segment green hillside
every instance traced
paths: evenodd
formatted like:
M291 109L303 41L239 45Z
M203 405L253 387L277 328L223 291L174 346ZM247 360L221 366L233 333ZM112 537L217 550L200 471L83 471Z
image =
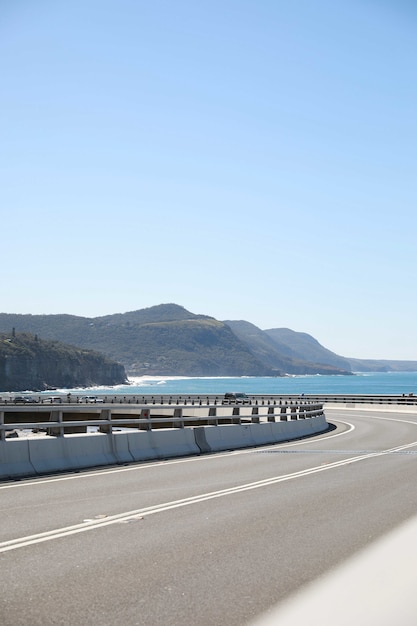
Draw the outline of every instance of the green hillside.
M310 350L310 342L306 342L305 357L298 343L298 350L289 346L275 338L273 331L263 331L249 322L242 321L225 321L241 341L246 343L256 357L274 369L295 375L300 374L350 374L350 367L348 362L339 357L331 358L331 353L317 343L317 350Z
M0 330L15 327L18 331L36 333L43 338L57 340L101 352L124 365L130 375L154 374L159 375L213 376L266 375L279 374L254 356L247 345L241 342L227 325L211 317L193 314L178 305L167 304L133 312L94 318L85 318L68 315L26 315L0 314Z
M350 374L354 371L402 371L415 369L415 362L385 361L375 361L345 358L334 353L324 347L310 335L285 328L262 330L247 321L219 321L210 316L191 313L181 306L172 303L159 305L140 310L91 318L81 317L67 314L53 315L10 314L0 313L0 332L10 332L13 327L19 332L31 333L45 340L59 341L104 354L113 361L122 363L130 376L138 375L233 376L277 376L287 374Z
M317 340L307 333L298 332L285 328L276 328L263 331L274 343L280 351L298 360L302 359L307 361L324 364L347 371L351 371L351 366L349 360L334 353L322 346Z

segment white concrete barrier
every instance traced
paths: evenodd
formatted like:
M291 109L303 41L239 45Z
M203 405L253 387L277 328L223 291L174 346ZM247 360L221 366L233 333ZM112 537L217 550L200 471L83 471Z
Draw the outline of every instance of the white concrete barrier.
M196 443L193 431L190 427L189 429L161 429L150 431L145 431L131 432L127 433L129 451L135 461L147 460L157 458L165 458L190 455L200 453L200 449ZM116 435L120 437L121 433Z
M30 458L36 474L47 473L47 472L69 470L75 467L73 459L68 457L66 445L66 439L62 438L48 437L28 440Z
M184 429L172 429L151 431L152 433L154 444L160 458L182 456L193 454L199 454L200 450L196 443L193 430L192 428Z
M118 463L127 463L131 462L135 460L133 456L130 451L129 446L128 433L122 432L113 432L113 449L114 455Z
M379 403L373 404L357 402L338 403L326 402L324 408L340 409L363 410L370 411L402 413L411 413L415 415L417 413L417 409L416 405L404 405Z
M251 424L250 427L253 439L256 445L265 445L283 440L288 437L288 435L290 428L290 424L286 422L267 422L269 423Z
M275 443L324 431L329 427L323 414L310 419L246 424L226 424L218 426L203 426L194 428L162 429L142 431L117 432L112 434L96 433L67 435L63 437L42 437L30 439L15 439L0 442L0 479L99 466L135 461L140 461L201 454L203 452L230 450Z
M210 426L204 427L205 431L205 437L208 445L212 451L216 451L236 449L257 445L252 437L251 424L243 425L239 425L225 424L227 425L215 426Z
M328 428L328 424L326 420L325 414L321 414L309 419L304 420L303 425L304 423L304 428L301 429L302 434L299 436L303 436L317 433L322 432Z
M73 435L69 435L64 438L66 445L65 449L68 456L73 462L75 467L91 467L118 463L112 449L112 438L105 434L95 433L91 434Z
M131 432L118 434L118 438L123 435L127 437L127 443L129 451L134 461L141 461L159 458L158 452L155 446L153 438L153 431L133 431Z
M36 473L43 473L53 471L67 470L86 467L91 467L118 463L112 450L110 437L104 434L89 433L91 434L75 434L64 437L38 438L28 440L30 459Z
M284 422L280 423L285 427L281 430L276 430L276 443L288 439L293 439L310 435L317 433L322 432L328 428L328 425L324 414L312 418L297 420L292 420L288 422ZM289 428L285 428L286 425Z
M13 477L25 476L34 474L35 470L30 461L29 448L29 444L28 440L18 439L10 439L5 441L0 441L0 478L5 479Z

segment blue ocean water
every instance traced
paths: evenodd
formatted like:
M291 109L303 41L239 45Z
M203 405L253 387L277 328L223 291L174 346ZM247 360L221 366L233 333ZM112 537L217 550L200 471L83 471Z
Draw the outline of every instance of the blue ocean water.
M411 393L417 396L417 372L393 372L391 373L360 373L350 376L322 376L318 375L286 377L253 377L219 378L195 377L197 378L149 377L131 379L130 385L122 385L110 388L97 388L92 389L101 393L145 395L149 394L153 395L220 394L232 391L238 391L250 394L299 394L303 393L307 395L324 394L332 395L336 394L407 395ZM85 390L70 390L76 393L85 393Z

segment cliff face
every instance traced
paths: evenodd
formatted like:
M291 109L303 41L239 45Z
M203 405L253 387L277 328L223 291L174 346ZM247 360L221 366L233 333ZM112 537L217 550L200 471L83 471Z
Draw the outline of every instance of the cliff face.
M0 390L5 391L40 390L56 387L82 387L94 385L114 385L126 382L126 375L123 365L119 364L96 352L84 350L57 342L40 340L35 336L24 333L12 335L0 334Z

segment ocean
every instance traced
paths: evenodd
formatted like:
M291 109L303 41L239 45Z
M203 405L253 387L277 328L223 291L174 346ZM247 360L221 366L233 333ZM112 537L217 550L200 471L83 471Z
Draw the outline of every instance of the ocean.
M360 373L350 376L324 376L319 375L282 377L232 377L228 378L212 377L152 377L132 378L129 385L121 385L114 387L94 387L89 390L93 392L110 394L161 395L176 395L199 394L203 395L222 394L226 392L243 392L249 395L258 394L272 394L295 395L304 394L309 395L324 394L333 395L337 394L378 395L384 394L391 395L417 395L417 372L392 372L390 373ZM88 393L88 389L66 389L61 391L82 394Z

